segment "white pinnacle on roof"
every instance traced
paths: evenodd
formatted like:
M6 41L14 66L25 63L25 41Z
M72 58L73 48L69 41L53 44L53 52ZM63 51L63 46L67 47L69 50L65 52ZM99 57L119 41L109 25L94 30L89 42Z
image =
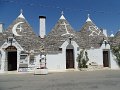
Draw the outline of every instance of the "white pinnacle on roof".
M62 10L60 19L64 19L66 18L62 15L64 14Z
M19 14L18 18L24 18L25 20L25 17L23 15L23 10L21 8L20 12L20 16Z
M114 37L114 34L111 34L110 37Z
M87 18L86 22L92 22L92 20L90 18L90 14L88 14L88 18Z

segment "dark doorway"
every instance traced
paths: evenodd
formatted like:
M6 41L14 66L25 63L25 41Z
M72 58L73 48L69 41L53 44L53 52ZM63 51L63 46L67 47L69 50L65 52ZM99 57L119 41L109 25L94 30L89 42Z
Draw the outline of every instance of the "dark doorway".
M8 71L18 70L17 69L17 51L12 51L14 52L8 52Z
M107 51L103 51L103 66L105 67L109 67L109 52Z
M75 49L66 49L66 69L73 68L74 68L74 55L73 50Z
M17 51L16 47L12 46L10 46L6 48L7 55L8 65L8 71L18 70L17 69Z

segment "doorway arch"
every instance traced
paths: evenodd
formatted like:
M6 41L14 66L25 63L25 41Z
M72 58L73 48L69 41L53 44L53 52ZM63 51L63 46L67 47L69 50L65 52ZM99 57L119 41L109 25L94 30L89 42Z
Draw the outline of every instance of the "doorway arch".
M67 44L66 51L66 69L74 68L74 49L73 45L69 44L68 46Z
M6 48L7 58L7 63L8 61L7 66L7 70L10 71L17 70L17 48L14 46L9 46Z

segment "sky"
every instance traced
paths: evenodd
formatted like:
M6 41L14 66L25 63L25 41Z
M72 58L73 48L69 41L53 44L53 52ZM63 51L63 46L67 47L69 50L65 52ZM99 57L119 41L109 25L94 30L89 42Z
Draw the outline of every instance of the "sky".
M90 17L93 22L100 28L106 29L108 32L108 34L112 34L111 33L115 34L120 28L120 0L0 0L0 22L4 23L4 28L7 29L10 24L12 24L15 19L19 16L21 8L23 10L23 14L26 19L33 29L36 34L39 34L39 16L46 16L46 30L47 34L50 32L55 25L59 19L63 10L64 14L64 15L67 20L74 29L74 30L79 31L85 23L88 14L90 14Z

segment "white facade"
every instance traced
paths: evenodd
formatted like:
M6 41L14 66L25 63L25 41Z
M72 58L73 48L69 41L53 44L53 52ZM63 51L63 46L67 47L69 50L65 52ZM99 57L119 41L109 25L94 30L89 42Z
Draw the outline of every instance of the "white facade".
M109 55L108 53L109 63L109 64L108 68L115 69L119 69L119 67L116 62L115 59L115 58L112 53L110 49L110 45L109 44L105 45L104 41L100 48L96 49L92 48L88 50L87 50L89 61L88 60L88 65L91 63L95 63L99 66L97 67L101 67L101 69L104 68L103 61L103 51L108 51ZM60 48L62 48L62 52L58 54L47 54L47 67L49 71L63 71L67 70L66 67L66 48L69 43L67 42L69 41L65 41ZM78 68L78 62L76 61L77 57L80 52L81 49L79 47L75 41L72 41L71 45L72 44L74 48L74 69L77 70Z
M6 35L2 42L3 43L0 48L0 72L9 71L8 69L10 69L8 57L9 57L9 52L14 52L15 49L16 58L15 61L17 65L16 64L15 70L18 72L22 72L31 71L33 72L35 68L39 68L41 67L41 63L40 62L42 53L43 53L39 46L42 45L44 46L44 55L46 54L46 57L44 57L44 66L47 66L48 70L51 71L64 71L70 69L78 70L78 63L76 59L77 59L78 55L83 48L82 46L86 46L85 48L86 50L87 51L89 60L87 64L89 67L90 65L92 66L93 64L101 68L101 69L105 67L113 69L119 69L119 67L116 61L116 59L112 52L108 43L102 36L102 39L98 41L100 41L103 39L102 45L98 48L92 47L91 46L95 46L91 44L99 44L97 43L99 42L95 42L96 38L101 35L104 34L106 40L107 36L107 31L105 30L102 32L100 31L98 27L94 25L88 14L88 18L86 21L86 25L87 23L89 24L84 26L86 27L84 29L83 27L84 33L75 34L78 33L73 31L72 32L72 28L63 15L63 12L62 14L59 20L59 21L55 27L50 35L49 35L45 37L46 33L45 20L46 17L42 16L38 17L40 18L40 29L39 34L41 38L45 38L41 40L46 40L39 42L40 38L36 36L33 36L31 28L27 27L30 26L24 22L20 22L22 21L21 20L25 21L23 20L25 19L21 12L21 14L17 17L18 21L14 23L13 28L13 30L10 26L9 31L5 31L7 32L12 31L12 34L10 34L17 37L10 37L5 34ZM24 35L18 35L16 31L19 29L21 31L18 33L22 33ZM12 50L6 50L10 48L8 47L12 47L14 49ZM91 48L89 49L86 48L89 44ZM90 41L86 39L90 39L91 37L91 41ZM23 40L24 42L23 41L20 45L20 40L21 42ZM36 41L36 45L35 47L35 42L32 41ZM0 26L0 30L2 27L3 26ZM47 50L48 48L48 52L45 52ZM47 46L45 48L44 44L45 45ZM26 29L26 32L22 32L25 31ZM33 46L30 48L28 47ZM26 37L23 36L27 35L26 36ZM24 41L23 39L25 39L25 41ZM33 51L37 50L36 51L36 52ZM0 32L1 34L1 29ZM11 39L10 41L8 40ZM17 41L18 39L18 43ZM61 44L62 42L62 46ZM68 59L69 57L69 61Z
M88 64L88 65L93 62L95 62L98 66L103 67L104 67L103 64L103 51L108 51L109 53L109 68L114 69L119 69L119 67L116 62L115 59L115 55L114 57L110 49L110 45L103 42L103 43L100 48L96 49L92 48L88 50L87 51L89 59ZM61 46L60 48L62 49L61 53L55 54L47 54L46 57L47 62L45 63L47 63L47 67L49 71L63 71L67 70L66 65L66 51L68 44L69 46L69 42L67 39ZM7 57L7 51L5 49L11 45L11 43L9 43L5 42L1 47L0 49L1 53L1 57L0 58L1 60L0 65L1 63L1 68L0 72L8 71L7 69L8 67L7 62L8 64ZM71 41L71 44L74 48L74 68L71 68L77 70L78 68L78 62L76 61L77 57L80 52L81 49L79 47L75 41ZM21 71L19 70L20 60L20 52L23 51L23 48L17 43L15 39L13 39L14 43L12 43L12 46L16 47L17 49L17 71ZM38 67L39 69L40 65L39 61L40 59L40 55L36 55L38 56L35 56L34 65L30 65L29 62L30 57L27 57L28 67L30 67L33 69L28 68L27 72L28 71L33 71L34 69L34 68Z
M66 70L66 50L68 43L69 45L68 41L65 41L61 46L60 48L62 48L62 52L58 54L47 54L46 58L47 60L47 68L51 71L61 71ZM79 47L75 41L73 41L72 40L71 45L73 45L74 49L74 69L77 69L77 60L76 62L77 54L80 52L76 50L79 48Z
M1 71L0 69L1 72L8 71L8 66L7 53L6 48L10 46L11 46L11 43L8 43L7 41L0 47L1 55ZM17 43L15 39L13 39L14 44L13 42L12 44L12 46L14 46L17 50L17 68L19 67L20 53L22 50L23 52L23 48ZM10 38L12 38L11 36ZM17 69L17 70L18 70L19 69Z
M103 51L108 51L109 55L108 53L109 63L109 68L114 69L119 69L119 67L115 59L115 56L113 55L111 50L110 49L110 45L109 44L105 45L104 41L100 48L96 49L92 48L89 50L88 51L89 63L94 62L98 64L99 66L104 67L103 62Z
M16 40L12 37L7 38L10 39L12 38L13 40L11 45L11 41L10 43L8 39L8 41L6 39L5 43L0 47L1 54L0 52L0 71L1 73L6 71L10 71L7 69L9 69L8 65L9 67L8 62L9 64L8 57L8 52L14 52L14 50L7 51L6 49L9 47L15 47L16 49L16 51L15 51L17 54L16 60L18 61L14 61L17 63L17 67L16 67L15 71L19 72L23 72L28 71L26 72L31 71L33 71L35 66L35 59L34 57L34 61L31 65L30 60L31 53L23 54L20 53L24 51L24 50ZM25 68L22 68L21 69L20 64L25 64L29 66ZM26 58L22 60L22 58L21 60L22 55L26 55Z

